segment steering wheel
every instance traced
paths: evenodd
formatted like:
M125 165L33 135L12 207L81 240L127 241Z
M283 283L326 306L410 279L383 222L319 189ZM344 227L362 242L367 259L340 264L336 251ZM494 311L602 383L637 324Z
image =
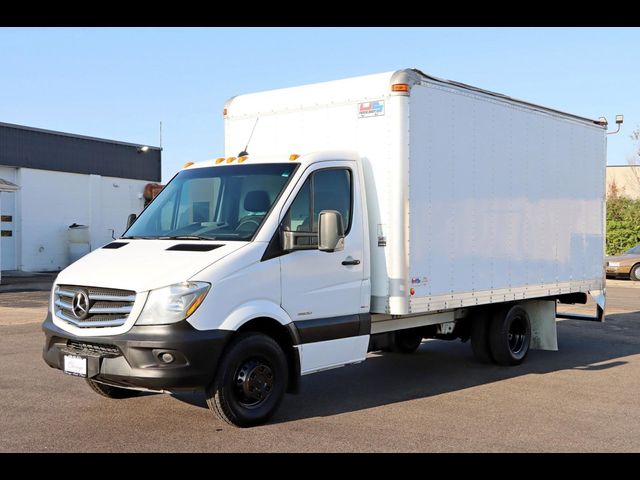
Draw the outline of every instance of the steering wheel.
M242 226L250 223L255 224L255 228L253 229L254 231L259 227L259 223L256 219L250 218L248 219L244 219L240 221L240 222L234 230L234 231L238 231L242 230Z

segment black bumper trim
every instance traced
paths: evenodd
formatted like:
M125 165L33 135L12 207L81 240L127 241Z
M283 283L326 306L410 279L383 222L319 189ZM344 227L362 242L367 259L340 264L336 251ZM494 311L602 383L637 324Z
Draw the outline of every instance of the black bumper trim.
M233 331L224 330L197 330L185 321L169 325L133 326L128 332L118 335L87 337L78 337L57 327L53 322L50 312L42 325L46 338L42 359L50 366L62 370L64 363L64 355L70 353L87 357L87 376L111 385L158 390L196 389L207 386L213 379L218 361ZM117 347L120 354L105 354L88 349L79 351L66 345L69 340L81 343ZM165 352L171 353L175 360L170 363L165 363L158 357Z
M311 343L338 339L363 335L369 335L371 330L371 314L354 314L352 315L295 321L293 322L298 332L298 337L301 343Z

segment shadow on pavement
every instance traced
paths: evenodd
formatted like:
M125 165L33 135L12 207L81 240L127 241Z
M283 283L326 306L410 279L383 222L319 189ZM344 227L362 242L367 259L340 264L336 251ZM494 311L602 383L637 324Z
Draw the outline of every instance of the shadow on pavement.
M438 395L526 375L539 375L570 369L588 372L614 368L628 363L620 358L640 353L640 312L608 315L604 324L572 320L558 322L559 352L531 351L523 365L511 367L481 364L475 361L468 343L432 340L424 342L416 353L408 355L388 353L373 353L361 364L302 377L301 394L286 396L279 410L269 423L279 423L314 417L328 416ZM174 398L198 407L207 408L204 392L173 394Z

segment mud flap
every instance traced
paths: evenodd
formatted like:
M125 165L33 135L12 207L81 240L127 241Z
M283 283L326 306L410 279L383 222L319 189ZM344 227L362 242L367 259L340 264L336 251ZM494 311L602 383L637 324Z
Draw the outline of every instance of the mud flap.
M532 300L520 304L528 313L531 325L531 336L530 349L558 351L556 320L556 302L553 300Z

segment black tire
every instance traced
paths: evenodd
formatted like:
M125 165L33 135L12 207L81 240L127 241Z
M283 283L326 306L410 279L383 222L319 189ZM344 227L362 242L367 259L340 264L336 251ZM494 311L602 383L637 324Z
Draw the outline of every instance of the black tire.
M121 388L100 383L91 379L85 379L87 383L93 391L104 397L115 399L122 399L134 397L138 396L140 393L140 391Z
M491 354L495 362L500 365L510 366L521 364L524 360L528 352L531 338L531 328L529 316L524 308L518 305L500 309L496 311L491 321L489 332L489 338Z
M212 385L207 390L207 405L219 418L232 425L240 427L250 427L264 423L274 414L283 398L288 382L288 368L286 356L279 344L270 337L260 333L249 332L241 334L233 340L225 352Z
M630 272L630 279L633 281L640 281L640 264L638 264L633 266Z
M399 330L394 332L393 338L390 349L393 352L397 353L410 354L415 352L420 346L423 340L422 331L419 329L405 329L403 330Z
M470 343L475 359L482 363L494 363L490 348L489 335L490 319L487 313L483 312L470 319L471 323Z

